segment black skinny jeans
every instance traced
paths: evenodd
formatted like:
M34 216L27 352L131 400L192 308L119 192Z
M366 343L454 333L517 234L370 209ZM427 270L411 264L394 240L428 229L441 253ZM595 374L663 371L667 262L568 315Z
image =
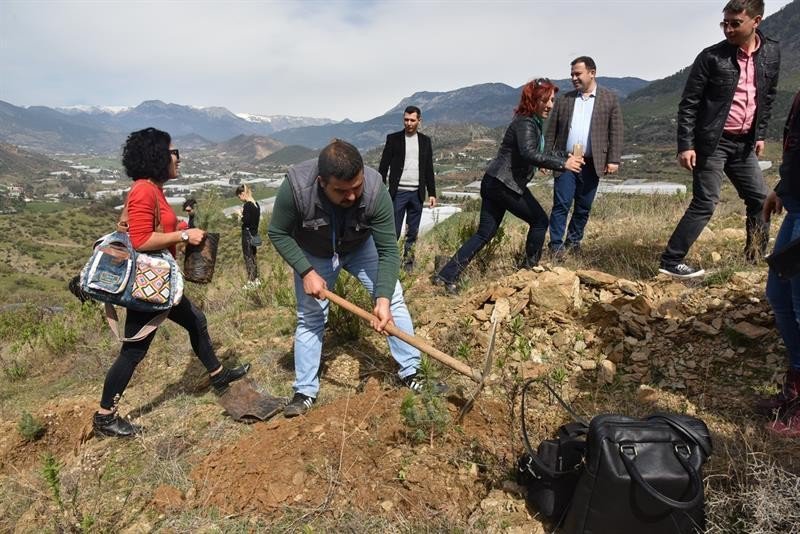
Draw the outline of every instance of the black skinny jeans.
M125 390L137 365L143 360L156 333L155 331L141 341L133 342L124 342L119 355L106 375L100 406L108 410L112 409L115 403ZM215 354L207 329L207 322L204 313L196 308L185 295L178 305L171 308L168 318L183 327L188 332L192 348L209 373L215 371L221 365ZM128 310L125 326L125 337L133 336L148 322L155 317L157 313Z
M448 283L454 283L473 258L497 232L507 210L531 226L526 239L525 252L528 263L535 264L539 261L549 222L547 213L526 187L521 194L514 192L493 176L484 175L481 184L481 194L482 200L478 230L457 252L441 270L438 275Z

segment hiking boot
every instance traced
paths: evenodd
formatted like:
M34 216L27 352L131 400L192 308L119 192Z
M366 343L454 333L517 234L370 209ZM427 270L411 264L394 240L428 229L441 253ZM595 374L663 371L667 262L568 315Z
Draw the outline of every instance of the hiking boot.
M289 418L305 414L315 402L316 399L298 392L295 392L293 397L289 403L284 408L284 416Z
M567 252L566 248L562 247L550 249L549 254L551 262L557 264L564 262L566 260Z
M776 395L757 401L756 408L756 412L772 417L777 413L780 416L789 410L795 405L800 405L800 369L790 367L787 371L780 391Z
M444 382L436 382L430 381L425 378L419 376L415 372L414 374L401 378L401 381L405 387L409 388L414 393L419 394L423 392L426 388L430 388L432 393L435 395L444 395L449 391L449 387Z
M688 279L698 277L705 275L704 269L696 269L684 263L681 263L671 266L662 265L659 270L660 273L666 274L679 279Z
M414 260L409 260L411 261L406 261L404 262L402 267L404 272L408 274L412 273L414 269Z
M783 417L776 420L765 425L765 429L772 434L780 437L789 438L800 438L800 406L795 405L793 409Z
M219 373L217 375L211 376L211 382L217 392L218 393L222 393L228 388L229 384L244 377L249 371L251 367L250 362L234 368L225 368Z
M131 423L126 419L119 417L117 412L115 411L109 414L102 414L95 412L93 419L93 428L95 436L122 437L132 437L142 433L142 428Z
M449 282L437 274L432 280L433 285L443 287L447 294L454 295L458 293L458 285L454 282Z

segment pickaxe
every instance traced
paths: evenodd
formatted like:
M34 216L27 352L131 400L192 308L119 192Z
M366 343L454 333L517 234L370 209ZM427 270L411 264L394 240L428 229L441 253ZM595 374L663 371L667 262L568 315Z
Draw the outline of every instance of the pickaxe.
M392 323L386 325L385 330L391 335L398 338L432 357L438 361L478 383L476 390L472 393L460 411L457 421L460 421L472 406L475 400L483 388L486 378L491 371L497 325L499 321L498 315L494 311L491 318L492 326L487 353L482 372L473 368L461 361L437 349L424 340L401 330ZM328 290L325 290L325 297L342 308L368 322L378 319L373 315L340 296Z

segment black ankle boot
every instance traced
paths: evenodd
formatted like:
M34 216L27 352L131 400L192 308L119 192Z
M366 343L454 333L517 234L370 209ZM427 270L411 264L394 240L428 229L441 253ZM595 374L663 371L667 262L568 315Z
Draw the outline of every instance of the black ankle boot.
M218 393L222 393L229 385L231 383L245 376L249 371L251 366L249 362L245 364L234 368L225 368L219 373L211 377L212 384Z
M123 437L132 437L142 433L142 428L129 422L125 419L119 417L116 411L109 414L102 414L95 412L93 419L93 429L96 436Z

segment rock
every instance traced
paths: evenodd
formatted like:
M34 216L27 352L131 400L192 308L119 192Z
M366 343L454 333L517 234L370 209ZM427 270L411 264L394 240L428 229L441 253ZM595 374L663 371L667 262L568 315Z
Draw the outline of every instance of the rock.
M587 371L589 370L593 370L597 368L597 362L594 360L589 359L585 359L578 362L579 367L583 370Z
M476 319L481 322L484 322L489 321L490 317L489 316L484 309L478 309L473 312L472 315Z
M701 242L712 240L714 239L715 235L715 233L707 226L706 226L698 237L696 241Z
M557 267L550 271L540 273L530 286L530 305L553 310L560 310L579 309L582 303L580 296L580 282L578 277L572 272L561 267Z
M499 321L503 321L509 317L511 309L511 305L509 299L504 297L502 297L496 300L492 316L495 320Z
M754 325L746 321L741 321L732 328L738 333L750 340L755 340L769 333L771 331L766 328Z
M386 512L390 512L394 509L394 505L393 501L389 500L385 500L380 503L381 508Z
M598 383L612 384L617 371L616 364L610 360L606 359L601 362L598 372Z
M635 282L628 280L624 279L620 279L617 281L617 285L622 292L628 295L635 296L639 295L639 286Z
M551 339L554 347L560 349L566 347L570 342L570 338L564 331L560 331L553 335Z
M637 393L637 399L641 402L654 403L657 399L657 390L647 385L643 384L638 387Z
M578 353L580 353L584 351L587 347L586 343L582 340L577 340L579 341L576 341L573 347L573 350Z
M743 228L726 228L720 231L720 237L726 240L731 240L740 241L744 242L746 238L746 230Z
M591 286L609 286L614 284L617 282L617 278L609 274L600 271L588 270L578 270L576 273L582 283Z
M697 320L695 320L692 325L693 329L696 331L709 336L715 336L719 334L719 329L715 328L712 326Z
M717 264L721 261L722 257L718 252L714 251L712 251L711 256L711 260L713 264Z

